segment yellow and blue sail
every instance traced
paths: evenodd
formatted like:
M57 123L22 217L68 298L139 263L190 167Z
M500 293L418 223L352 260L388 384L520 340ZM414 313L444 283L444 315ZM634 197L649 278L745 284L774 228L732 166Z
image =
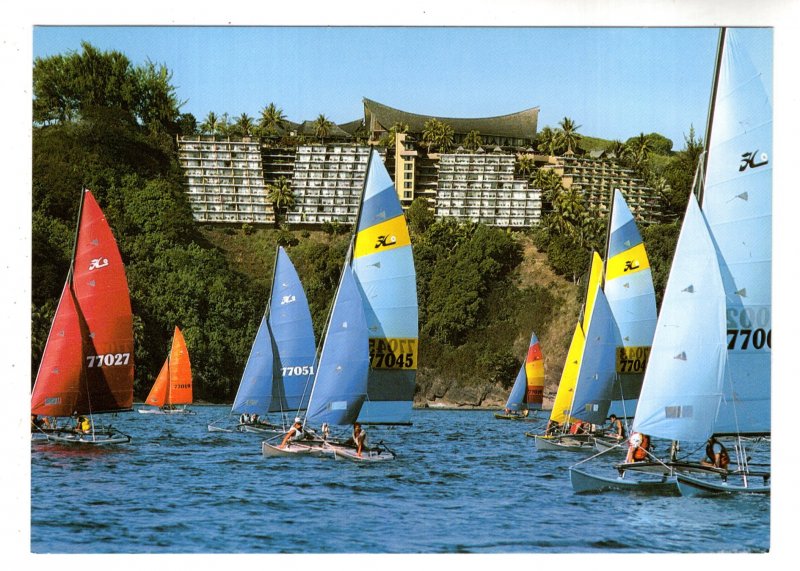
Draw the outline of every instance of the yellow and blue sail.
M622 418L633 416L641 387L657 321L657 313L652 274L644 244L632 214L621 192L615 188L610 221L603 291L621 336L621 344L613 348L615 359L616 381L612 391L612 402L608 411Z
M418 357L418 312L415 269L410 238L404 215L393 183L378 153L372 149L357 223L352 268L362 295L369 334L370 366L367 396L359 417L360 422L378 424L406 424L410 423Z
M536 334L532 333L525 361L521 367L514 383L505 408L512 410L540 410L542 406L544 382L545 378L543 360L540 343Z

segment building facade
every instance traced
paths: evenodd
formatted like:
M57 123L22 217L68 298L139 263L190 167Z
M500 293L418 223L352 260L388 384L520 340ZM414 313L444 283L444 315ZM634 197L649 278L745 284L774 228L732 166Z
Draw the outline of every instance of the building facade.
M435 214L437 218L451 217L461 221L472 221L500 227L525 228L538 224L541 218L542 203L540 190L530 188L526 180L515 178L515 155L500 153L456 153L440 155Z

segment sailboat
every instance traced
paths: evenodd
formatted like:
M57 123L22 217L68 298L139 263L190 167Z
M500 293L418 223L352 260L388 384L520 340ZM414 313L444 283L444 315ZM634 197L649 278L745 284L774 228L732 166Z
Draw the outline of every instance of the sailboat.
M37 429L34 435L43 440L79 444L102 445L130 442L130 437L110 426L95 426L94 415L131 410L133 400L134 350L131 304L124 266L115 240L104 214L90 191L86 190L82 193L73 253L67 277L48 337L31 396L31 415L54 418L48 429ZM81 431L59 424L59 419L88 415L88 430Z
M324 334L319 360L304 420L298 417L297 421L303 424L303 431L308 437L287 442L286 446L274 444L268 440L262 441L262 453L266 456L294 456L305 455L343 457L348 459L374 461L393 458L394 454L380 447L366 451L362 458L349 453L345 444L328 440L324 428L331 425L338 426L351 425L357 419L367 395L369 365L370 361L368 327L362 299L350 264L353 248L353 239L351 241ZM305 427L319 423L323 437Z
M283 433L287 423L284 417L289 412L296 413L306 409L315 372L316 345L308 301L298 275L284 247L278 246L274 263L271 293L257 332L230 412L235 415L240 415L240 421L236 428L240 432ZM269 412L281 412L282 425L272 424L265 419ZM208 426L209 431L231 431L213 423ZM248 420L259 415L262 419Z
M633 430L673 441L671 459L618 467L617 485L622 486L625 471L640 469L660 473L664 485L673 493L687 494L744 493L768 494L770 490L768 469L758 469L749 463L746 437L760 444L770 434L771 258L771 138L772 106L760 75L747 54L746 45L765 31L738 29L721 32L706 140L709 149L697 169L694 191L689 202L676 249L634 423ZM704 442L711 436L734 437L737 463L733 470L677 459L678 442ZM571 466L571 478L575 491L605 489L612 484ZM636 480L625 483L628 488L637 489Z
M415 268L408 229L395 187L377 151L373 148L370 152L361 200L355 228L355 243L352 261L352 269L363 301L369 332L370 364L367 397L359 415L358 421L367 424L410 424L418 359L418 306Z
M185 407L193 401L192 373L188 351L182 331L176 325L174 332L170 351L144 403L156 408L139 409L138 412L144 414L196 414Z
M542 353L538 337L532 333L525 361L522 365L516 378L505 407L506 414L495 413L495 418L507 420L536 420L528 417L528 411L533 410L541 410L543 399L543 390L545 377Z
M555 407L551 419L565 427L567 421L598 425L605 423L609 413L625 419L634 415L656 323L655 295L648 257L634 218L621 192L615 188L611 201L605 262L595 253L583 319L572 340L581 345L581 353L573 367L565 366L565 372L575 376L567 379L567 388L572 390L568 413L563 408L567 401L565 394ZM563 435L554 440L544 437L536 441L538 449L586 450L588 440L592 446L614 446L613 438L607 442L599 434L589 435Z

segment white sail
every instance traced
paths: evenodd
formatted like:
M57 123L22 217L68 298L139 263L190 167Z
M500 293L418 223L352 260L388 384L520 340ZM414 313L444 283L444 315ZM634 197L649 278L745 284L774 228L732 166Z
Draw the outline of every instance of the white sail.
M772 169L772 117L771 86L765 82L765 70L756 68L748 54L749 49L768 47L772 37L769 29L731 29L726 33L708 141L708 156L702 200L702 208L720 254L727 302L727 335L729 378L724 388L724 398L714 432L723 434L744 433L761 434L770 432L771 349Z
M684 220L664 296L633 426L634 431L673 440L703 441L712 433L722 397L722 389L726 363L725 298L717 253L702 212L692 194Z

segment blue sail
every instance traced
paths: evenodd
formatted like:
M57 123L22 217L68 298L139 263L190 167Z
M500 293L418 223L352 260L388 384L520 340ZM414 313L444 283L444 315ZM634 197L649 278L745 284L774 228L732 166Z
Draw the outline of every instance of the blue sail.
M728 345L728 370L720 412L714 432L726 434L740 433L765 434L771 431L771 312L772 232L772 168L773 164L771 87L764 77L770 70L757 68L749 55L751 48L770 48L772 37L771 29L728 29L724 43L718 82L708 137L708 153L702 200L702 207L719 253L726 298L726 329Z
M704 217L692 194L678 240L664 296L633 427L636 431L672 440L704 441L712 433L722 397L722 389L726 360L725 317L725 300L720 269L715 248Z
M505 408L511 410L520 410L528 407L522 407L527 389L527 378L525 364L523 363L517 376L506 404Z
M634 218L621 192L615 188L613 199L607 249L605 282L603 289L621 335L621 345L616 348L616 369L618 382L613 389L613 399L609 412L621 417L630 417L634 415L657 320L656 302L651 270L645 248Z
M282 394L273 394L269 411L281 411L306 409L313 379L316 354L316 347L311 316L305 292L295 269L284 249L279 247L276 262L269 312L269 324L277 350L276 371L282 380Z
M573 399L571 416L590 423L601 424L605 421L613 395L613 387L617 377L615 363L615 350L621 343L620 334L603 290L598 287L585 338L585 343Z
M373 149L371 153L357 225L352 265L362 296L369 331L371 360L369 378L368 397L358 420L369 423L410 424L418 358L418 312L416 276L410 238L404 215L395 188L379 154Z
M263 316L250 352L231 411L237 414L245 413L252 414L264 414L267 410L272 399L273 387L273 365L274 357L271 337L268 326L266 316Z
M279 247L276 257L268 314L262 318L232 407L234 413L262 414L278 411L295 411L306 407L314 369L316 348L309 307L301 282L284 248Z
M313 423L327 423L335 425L349 425L356 420L366 397L369 365L369 347L368 330L361 297L350 267L345 263L326 332L307 412L306 421Z

